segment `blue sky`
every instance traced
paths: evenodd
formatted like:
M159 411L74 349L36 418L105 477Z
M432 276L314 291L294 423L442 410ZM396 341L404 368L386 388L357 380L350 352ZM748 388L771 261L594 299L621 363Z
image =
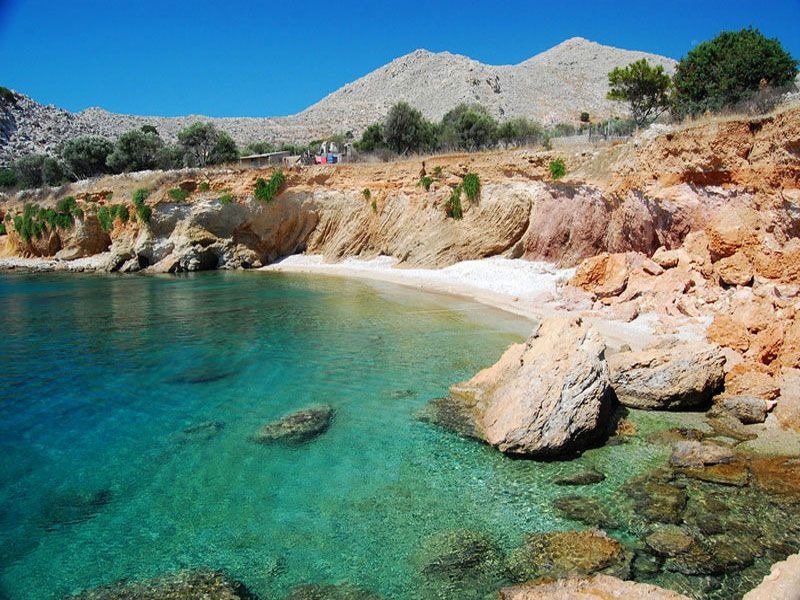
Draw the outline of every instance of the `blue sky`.
M777 37L796 58L800 56L800 0L667 1L656 3L622 0L519 2L469 0L433 2L375 0L371 2L335 1L140 0L124 2L113 0L0 0L0 84L24 92L40 102L55 104L73 111L96 105L118 112L149 115L270 116L296 113L332 91L399 56L419 48L463 54L490 64L518 63L570 37L580 36L606 44L680 58L696 43L712 37L720 31L753 25L770 37Z

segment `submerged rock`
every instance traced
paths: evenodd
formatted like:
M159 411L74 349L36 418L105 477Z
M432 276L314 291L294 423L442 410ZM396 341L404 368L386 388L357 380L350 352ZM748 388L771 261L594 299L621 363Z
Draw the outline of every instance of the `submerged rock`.
M264 444L279 442L294 444L300 444L311 440L325 432L331 425L334 415L334 409L327 405L319 405L310 407L287 415L276 421L264 425L254 436L254 441Z
M565 496L554 499L553 504L554 508L565 517L582 523L586 525L595 526L602 529L619 529L620 523L610 513L607 508L600 503L596 498L576 496Z
M627 581L607 575L598 575L590 577L576 577L554 581L544 580L501 589L499 593L500 600L605 600L613 599L636 600L689 600L687 597L675 592L652 585Z
M471 530L455 530L440 533L425 540L414 560L419 563L422 572L428 576L441 577L458 580L485 574L496 574L501 571L504 559L503 553L495 543L485 535Z
M695 543L695 539L683 528L673 525L665 525L657 528L648 536L645 541L648 547L654 551L658 555L667 557L679 555L689 550Z
M538 457L552 456L583 449L606 433L612 410L607 367L603 356L605 347L598 333L577 318L554 318L545 320L524 345L512 345L495 365L482 371L468 381L452 386L448 400L436 400L429 411L438 423L479 438L507 453Z
M515 579L519 581L525 581L545 576L556 578L601 573L624 577L629 576L633 553L598 529L579 532L572 531L545 533L530 535L522 547L513 552L509 559L509 567Z
M735 453L731 448L710 442L688 441L682 441L674 443L670 460L670 464L679 467L702 467L708 465L714 465L733 461L735 457Z
M258 600L257 596L251 592L241 583L232 579L221 571L200 571L183 571L148 580L136 582L123 581L89 590L78 595L69 597L73 600L197 600L201 599L226 600Z
M284 597L284 600L384 600L382 596L368 590L346 584L303 584L292 589L289 594Z
M42 508L40 519L45 530L52 530L59 527L81 523L89 520L95 517L103 507L110 503L112 499L112 493L110 488L92 491L72 492L57 494L47 499Z
M633 503L636 514L650 522L673 523L680 523L682 519L682 514L687 502L687 495L685 490L670 484L644 479L637 479L627 483L625 488Z
M719 347L705 343L676 343L662 347L655 347L639 351L621 352L608 356L608 364L613 388L620 403L633 408L656 410L682 410L700 407L709 403L713 395L719 391L723 383L725 358Z
M225 424L221 421L205 421L189 427L188 427L183 430L184 439L188 441L199 441L208 440L214 437L225 428Z
M573 474L560 477L555 479L553 483L556 485L567 486L579 486L595 484L605 480L605 475L593 469L587 469Z

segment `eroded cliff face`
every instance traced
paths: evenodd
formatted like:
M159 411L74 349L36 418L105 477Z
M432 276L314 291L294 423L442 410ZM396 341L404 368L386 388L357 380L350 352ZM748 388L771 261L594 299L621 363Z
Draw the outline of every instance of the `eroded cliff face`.
M13 219L7 222L5 255L79 257L110 251L109 262L102 267L167 271L258 266L299 251L323 254L331 262L347 257L393 256L409 267L442 267L462 260L503 255L572 266L601 253L638 252L648 256L682 247L690 233L708 232L709 268L726 284L736 283L749 272L783 281L797 279L797 236L800 231L800 107L767 117L712 122L635 140L619 148L579 153L566 158L571 174L564 183L550 181L546 170L553 153L515 151L451 155L392 163L310 167L291 171L282 193L269 204L253 199L257 177L269 177L271 170L185 171L161 174L133 174L74 184L64 189L18 195L4 202L4 211L14 214L29 200L49 207L65 195L75 195L85 212L73 228L52 230L26 243L14 232ZM153 216L150 224L117 222L109 233L102 231L94 215L102 204L127 203L138 186L149 190ZM467 172L478 173L483 188L474 202L462 195L463 219L455 220L446 213L451 192ZM189 191L187 202L174 203L167 192L177 186ZM423 172L433 179L429 191L419 184ZM219 201L227 193L233 202Z

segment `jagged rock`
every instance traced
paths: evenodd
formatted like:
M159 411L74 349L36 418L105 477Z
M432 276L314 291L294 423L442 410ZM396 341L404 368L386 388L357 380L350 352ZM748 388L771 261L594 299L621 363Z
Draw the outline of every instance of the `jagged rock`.
M691 478L721 485L727 485L739 487L745 487L749 482L750 476L748 467L745 461L741 460L734 460L730 462L722 463L696 468L687 468L682 472L687 476Z
M674 555L666 559L664 565L665 570L694 576L701 575L721 575L728 572L739 570L752 564L755 558L754 548L756 544L747 542L743 539L730 539L724 536L707 539L701 543L692 544L686 551Z
M761 367L750 364L740 364L734 366L725 376L724 388L726 395L735 396L746 395L768 400L776 400L781 392L780 383L769 373Z
M679 262L680 252L676 250L667 250L661 245L652 256L653 261L664 269L670 269L676 267Z
M73 600L196 600L200 599L227 600L259 600L243 584L232 579L221 571L181 571L176 573L148 580L137 582L124 581L90 590L75 596L69 596Z
M593 469L587 469L571 474L556 478L553 483L557 485L568 486L578 486L589 485L601 482L605 480L605 475Z
M264 444L279 442L293 444L300 444L312 440L326 431L330 426L334 417L334 408L325 405L311 407L289 414L278 420L265 425L254 435L254 441Z
M780 384L780 394L774 412L780 424L783 428L800 431L800 369L785 369L781 375Z
M460 423L468 412L475 426L474 431L477 436L506 453L533 456L551 456L582 449L605 432L611 412L607 370L603 356L605 346L598 333L575 318L553 318L545 320L524 345L518 344L511 346L494 366L484 370L468 381L452 386L448 401L438 403L437 412L455 415L453 420ZM442 411L442 404L454 406L451 410Z
M734 461L735 455L734 451L728 447L719 445L711 442L689 441L678 441L673 446L672 453L670 459L670 464L677 467L702 467L708 465L712 465Z
M687 503L687 495L685 490L669 484L647 479L637 479L626 483L624 490L633 502L636 513L649 522L674 523L678 524L682 522L682 515Z
M525 581L544 576L556 578L601 573L624 577L629 575L633 553L598 529L579 532L571 531L535 534L528 537L524 544L509 556L509 567L515 579L519 581Z
M616 577L605 575L598 575L590 577L561 579L555 582L544 580L501 589L499 594L500 600L608 600L613 599L636 600L689 600L686 596L653 585L622 580Z
M756 433L745 427L736 417L729 413L723 411L717 413L710 411L707 415L707 422L717 434L740 442L755 439L758 437Z
M612 386L620 403L628 407L656 410L679 410L698 407L708 403L713 395L721 388L724 378L723 366L726 360L718 347L698 342L674 343L666 347L656 347L640 351L622 352L609 356L608 361Z
M742 323L730 316L722 314L716 314L706 332L707 338L710 342L742 352L747 351L751 342L751 337L747 329Z

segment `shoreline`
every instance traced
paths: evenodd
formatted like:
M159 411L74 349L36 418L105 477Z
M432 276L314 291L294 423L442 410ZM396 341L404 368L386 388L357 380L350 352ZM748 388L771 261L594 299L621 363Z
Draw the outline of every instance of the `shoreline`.
M309 274L383 282L413 288L421 291L459 297L528 319L533 325L545 318L558 315L581 315L597 328L612 348L626 344L637 350L654 341L658 335L656 329L660 322L659 315L645 313L630 322L608 319L582 314L591 311L591 305L573 298L565 298L561 292L564 284L574 275L575 268L560 269L549 263L506 258L496 256L477 260L463 261L447 267L436 269L398 267L398 259L383 256L367 260L348 258L336 263L326 262L321 255L295 254L257 270L267 272ZM679 336L691 339L702 338L707 323L698 324L687 319L680 328Z

